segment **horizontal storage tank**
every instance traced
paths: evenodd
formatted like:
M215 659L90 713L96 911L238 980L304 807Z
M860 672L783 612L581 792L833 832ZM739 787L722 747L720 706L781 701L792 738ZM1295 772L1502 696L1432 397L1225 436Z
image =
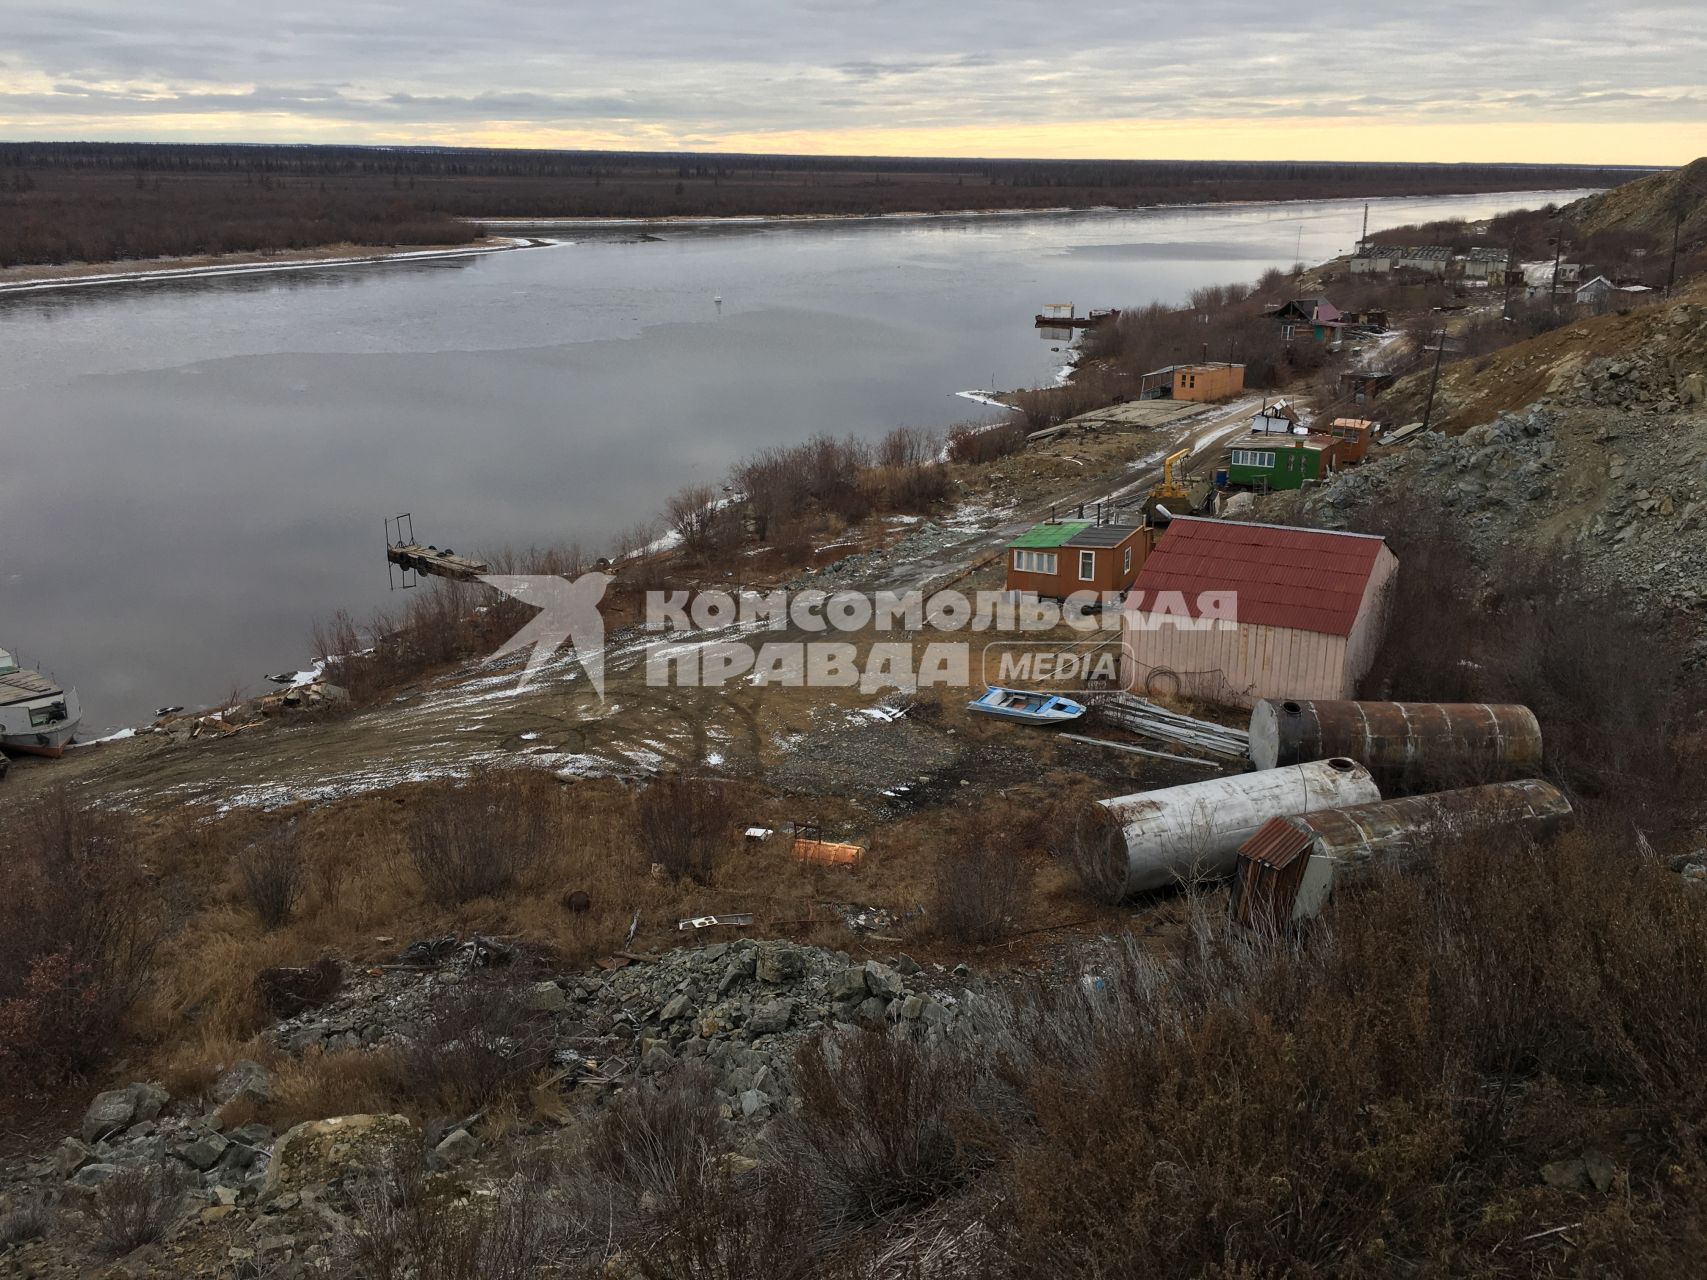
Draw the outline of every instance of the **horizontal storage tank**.
M1383 783L1434 781L1445 785L1479 783L1533 774L1541 765L1542 745L1540 726L1529 708L1510 704L1438 704L1326 700L1304 701L1263 700L1254 706L1250 723L1250 751L1253 764L1260 770L1344 755L1359 760Z
M1193 783L1101 801L1090 806L1090 815L1101 831L1102 855L1110 860L1109 883L1117 883L1123 860L1125 894L1198 880L1232 875L1240 845L1269 819L1380 800L1380 792L1367 770L1351 759L1338 758Z
M1230 911L1243 924L1306 919L1318 913L1332 889L1377 866L1419 855L1443 840L1470 836L1507 826L1521 826L1534 834L1555 827L1572 814L1571 802L1554 785L1537 779L1523 779L1287 816L1270 821L1240 848Z

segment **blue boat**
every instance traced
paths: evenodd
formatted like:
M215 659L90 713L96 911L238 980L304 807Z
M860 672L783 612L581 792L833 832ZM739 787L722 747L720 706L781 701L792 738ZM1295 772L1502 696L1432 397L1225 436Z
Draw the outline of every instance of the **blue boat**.
M990 686L983 695L967 704L969 710L1037 724L1065 723L1084 716L1086 708L1082 704L1058 695Z

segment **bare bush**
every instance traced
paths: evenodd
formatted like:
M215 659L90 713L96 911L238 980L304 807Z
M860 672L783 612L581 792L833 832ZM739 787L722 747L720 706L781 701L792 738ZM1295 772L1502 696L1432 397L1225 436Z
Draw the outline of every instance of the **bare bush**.
M736 811L729 785L716 780L683 775L658 778L635 801L636 836L646 856L674 879L687 878L703 884L709 881L732 844Z
M964 1185L994 1154L973 1137L969 1117L978 1109L979 1079L971 1060L947 1045L929 1048L872 1026L851 1037L830 1042L821 1037L805 1042L795 1056L794 1076L800 1107L777 1120L769 1140L772 1161L788 1169L825 1213L875 1219L920 1206Z
M877 466L895 468L921 468L934 461L938 450L938 439L933 433L917 427L901 426L890 431L876 446L874 457Z
M1106 811L1088 802L1059 808L1048 839L1050 854L1066 867L1087 897L1098 904L1114 906L1124 898L1128 868L1125 846L1117 826L1106 817Z
M454 1195L428 1177L418 1152L396 1153L385 1180L360 1196L360 1206L342 1252L369 1280L535 1280L553 1257L551 1223L537 1179L515 1174L491 1196L470 1197Z
M964 813L958 832L939 855L931 902L931 917L937 930L958 942L987 943L1003 938L1031 895L1035 871L1022 834L1012 824L995 819L986 809Z
M239 883L245 899L265 929L276 929L287 921L300 900L306 884L307 869L295 823L288 823L269 831L236 856L235 861Z
M131 850L136 835L126 818L76 805L65 791L55 791L13 808L0 830L0 857L7 869L7 892L0 904L0 1072L34 1089L90 1068L111 1050L117 1025L147 981L164 932L154 888Z
M711 1074L689 1069L658 1083L643 1083L618 1095L589 1125L577 1155L564 1171L563 1188L577 1244L620 1251L626 1263L647 1280L676 1280L684 1275L713 1280L796 1280L845 1274L824 1261L829 1229L798 1178L786 1167L750 1169L726 1148L718 1117L720 1099Z
M960 464L986 464L1024 449L1028 436L1027 423L1012 421L986 426L970 424L954 428L949 434L946 446L948 461Z
M418 800L411 818L408 841L409 856L432 900L444 904L457 904L511 890L548 852L553 831L548 794L542 794L539 779L523 770L482 773Z
M32 1240L44 1238L52 1232L58 1216L58 1202L50 1192L27 1192L19 1195L0 1216L0 1248L12 1246Z
M683 549L691 555L704 555L712 546L725 507L720 496L710 485L691 485L681 490L670 499L666 507L665 518L672 531L680 538Z
M97 1189L86 1210L97 1247L109 1257L120 1257L161 1238L174 1219L182 1202L183 1186L180 1176L168 1166L122 1168Z
M546 1065L550 1046L548 1032L538 1016L527 1008L516 991L495 980L466 985L437 1005L419 1033L402 1053L402 1073L409 1092L446 1114L462 1114L488 1106L497 1099L522 1093L534 1073Z

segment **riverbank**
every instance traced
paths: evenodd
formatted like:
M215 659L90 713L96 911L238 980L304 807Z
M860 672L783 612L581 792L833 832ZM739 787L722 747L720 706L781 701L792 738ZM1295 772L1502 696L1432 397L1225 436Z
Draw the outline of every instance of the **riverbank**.
M92 263L72 263L55 266L23 266L0 269L0 295L47 290L297 270L453 259L540 246L541 242L524 237L489 236L471 245L437 245L406 249L340 243L311 249Z

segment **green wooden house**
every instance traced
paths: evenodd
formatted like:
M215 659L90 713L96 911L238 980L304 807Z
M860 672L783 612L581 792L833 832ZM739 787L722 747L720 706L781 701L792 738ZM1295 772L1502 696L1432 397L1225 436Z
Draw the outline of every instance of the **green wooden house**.
M1307 483L1322 483L1338 468L1342 441L1322 436L1277 435L1253 436L1246 445L1231 450L1226 475L1227 487L1270 491L1301 489Z

